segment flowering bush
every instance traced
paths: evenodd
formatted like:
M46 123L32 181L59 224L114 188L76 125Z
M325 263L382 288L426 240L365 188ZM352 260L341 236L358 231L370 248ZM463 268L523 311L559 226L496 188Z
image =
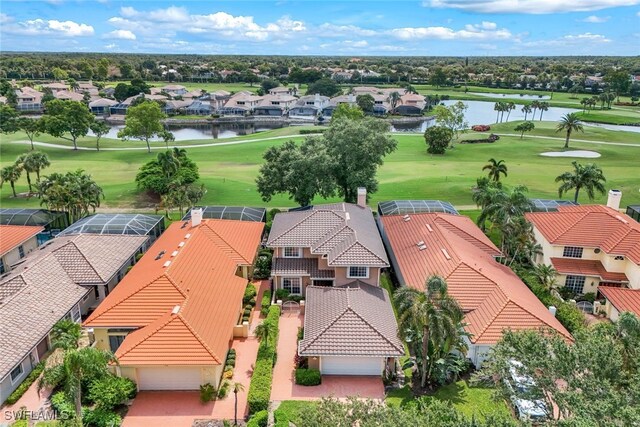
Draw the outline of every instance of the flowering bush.
M490 130L492 128L488 125L475 125L470 128L474 131L479 132L486 132Z

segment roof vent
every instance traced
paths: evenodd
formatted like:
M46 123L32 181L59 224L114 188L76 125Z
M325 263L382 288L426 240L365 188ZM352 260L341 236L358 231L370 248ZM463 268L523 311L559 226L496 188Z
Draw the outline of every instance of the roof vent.
M163 251L160 251L156 257L155 260L158 260L162 258L162 257L165 253L164 249Z
M407 214L403 216L403 221L406 222L410 221L411 218L409 218L411 217Z
M175 257L178 253L177 249L176 251L173 251L171 255L173 257Z
M166 261L163 265L163 267L168 267L171 263L171 261Z
M178 314L178 311L179 313L181 307L179 306L181 305L177 305L173 308L172 313L174 315Z
M181 241L178 245L179 248L180 246L180 248L184 246L185 244L184 240L182 243Z
M420 241L418 242L417 242L416 246L419 246L417 247L425 245L425 242L424 241Z
M348 222L350 220L350 216L349 212L346 212L345 217L345 218Z
M190 235L192 234L188 233L185 235L185 239L188 239L192 236Z
M446 249L442 248L441 249L441 250L443 254L447 260L451 260L451 256L449 254Z
M433 230L430 224L426 224L426 226L429 232L433 232Z
M418 247L420 251L427 249L427 246L424 244L420 245Z

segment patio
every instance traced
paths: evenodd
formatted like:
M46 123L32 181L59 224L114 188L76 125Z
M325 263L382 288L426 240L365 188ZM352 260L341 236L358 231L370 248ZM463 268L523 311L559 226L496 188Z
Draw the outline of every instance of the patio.
M303 326L305 316L295 312L289 312L282 315L279 322L279 337L277 351L278 355L276 364L274 368L274 379L271 394L271 401L298 400L315 400L331 396L342 399L352 396L381 400L385 398L384 389L381 377L359 376L323 376L321 385L310 387L296 385L294 379L295 366L294 361L296 352L298 328Z

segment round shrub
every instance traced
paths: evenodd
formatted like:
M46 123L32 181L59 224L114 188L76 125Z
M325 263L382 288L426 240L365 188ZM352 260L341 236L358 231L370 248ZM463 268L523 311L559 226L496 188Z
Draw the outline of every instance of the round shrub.
M249 308L247 309L245 309L244 312L244 316L245 316L249 317L251 313L252 310Z
M97 408L95 409L87 409L83 410L83 425L87 426L96 427L107 427L120 426L122 421L121 417L116 413L102 409Z
M296 384L306 386L315 386L321 384L321 375L319 370L315 369L308 369L300 368L295 371L295 378Z
M97 405L95 407L108 411L119 405L123 404L128 400L135 397L137 389L135 383L128 378L109 375L94 381L90 384L88 394L89 399Z

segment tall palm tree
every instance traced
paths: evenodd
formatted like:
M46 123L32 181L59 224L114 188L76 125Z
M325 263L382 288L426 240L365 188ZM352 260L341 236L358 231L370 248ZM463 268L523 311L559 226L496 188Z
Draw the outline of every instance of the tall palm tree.
M36 182L40 182L40 171L50 166L50 162L47 155L45 153L38 151L32 151L29 155L29 162L31 163L34 170L36 174Z
M511 102L508 102L505 107L505 109L507 113L507 117L506 122L507 120L508 122L511 111L516 109L516 107L515 103Z
M531 103L531 107L533 111L533 116L535 119L535 115L537 110L540 106L540 101L536 100L535 100Z
M537 278L541 285L550 291L554 290L557 286L556 275L557 277L557 271L552 265L542 264L538 264L534 266L532 271L533 275Z
M35 171L33 163L30 162L29 157L29 153L26 153L19 156L15 162L16 166L23 170L25 172L29 190L29 194L33 193L32 192L32 186L31 177L30 173Z
M569 148L569 142L572 132L583 132L583 127L582 123L576 113L568 113L563 116L560 120L556 128L556 132L566 131L566 138L564 148Z
M238 400L237 396L239 392L244 391L245 389L244 385L238 382L234 382L233 385L233 391L235 400L234 403L234 425L237 426L238 422L237 414L238 408Z
M166 150L168 151L158 153L157 157L157 161L166 177L169 178L173 176L177 172L179 168L179 164L178 159L174 155L172 150Z
M81 325L69 319L61 319L53 327L51 333L51 340L52 348L59 348L66 350L77 349L78 347L81 336Z
M503 159L498 161L491 157L488 161L489 163L484 166L481 170L489 170L488 175L490 179L496 182L500 181L500 175L503 174L506 178L507 174L507 167Z
M392 114L394 111L395 113L396 107L397 109L398 104L402 102L401 97L401 96L396 90L389 95L388 99L390 104Z
M261 324L257 326L254 330L254 334L260 343L261 346L264 345L266 346L268 344L270 337L270 331L271 333L269 326L263 322Z
M435 363L434 357L430 357L432 351L436 350L453 337L458 337L460 332L459 325L464 315L462 309L455 299L448 294L446 281L442 277L436 276L431 276L427 280L423 291L408 287L403 287L397 290L395 294L399 315L400 335L405 340L409 337L416 336L420 338L414 349L414 354L419 352L421 356L418 370L421 378L421 387L426 387Z
M53 366L45 368L38 382L38 393L42 388L49 387L62 387L68 399L74 403L76 418L81 426L82 424L82 408L81 404L83 391L81 386L91 380L101 378L109 374L108 364L117 361L112 353L98 349L94 347L85 347L81 349L71 349L66 351L63 356L61 362Z
M9 182L11 186L13 195L15 197L17 197L15 186L15 182L19 179L21 175L22 169L18 164L14 164L5 167L0 170L0 189L5 182Z
M521 110L525 115L524 120L527 121L527 118L528 114L532 112L532 109L530 105L524 105Z
M494 104L494 111L497 111L496 123L499 123L500 113L504 111L504 102L500 101Z
M542 118L543 112L548 111L549 107L549 103L547 102L540 102L539 106L538 107L540 111L540 116L539 120L542 121Z
M562 182L558 190L560 197L567 191L575 190L574 198L574 202L577 203L580 190L584 188L587 193L589 200L594 200L596 191L603 195L606 191L604 184L606 181L602 169L595 164L588 164L584 165L580 164L576 161L572 162L574 170L562 174L555 178L555 182Z

